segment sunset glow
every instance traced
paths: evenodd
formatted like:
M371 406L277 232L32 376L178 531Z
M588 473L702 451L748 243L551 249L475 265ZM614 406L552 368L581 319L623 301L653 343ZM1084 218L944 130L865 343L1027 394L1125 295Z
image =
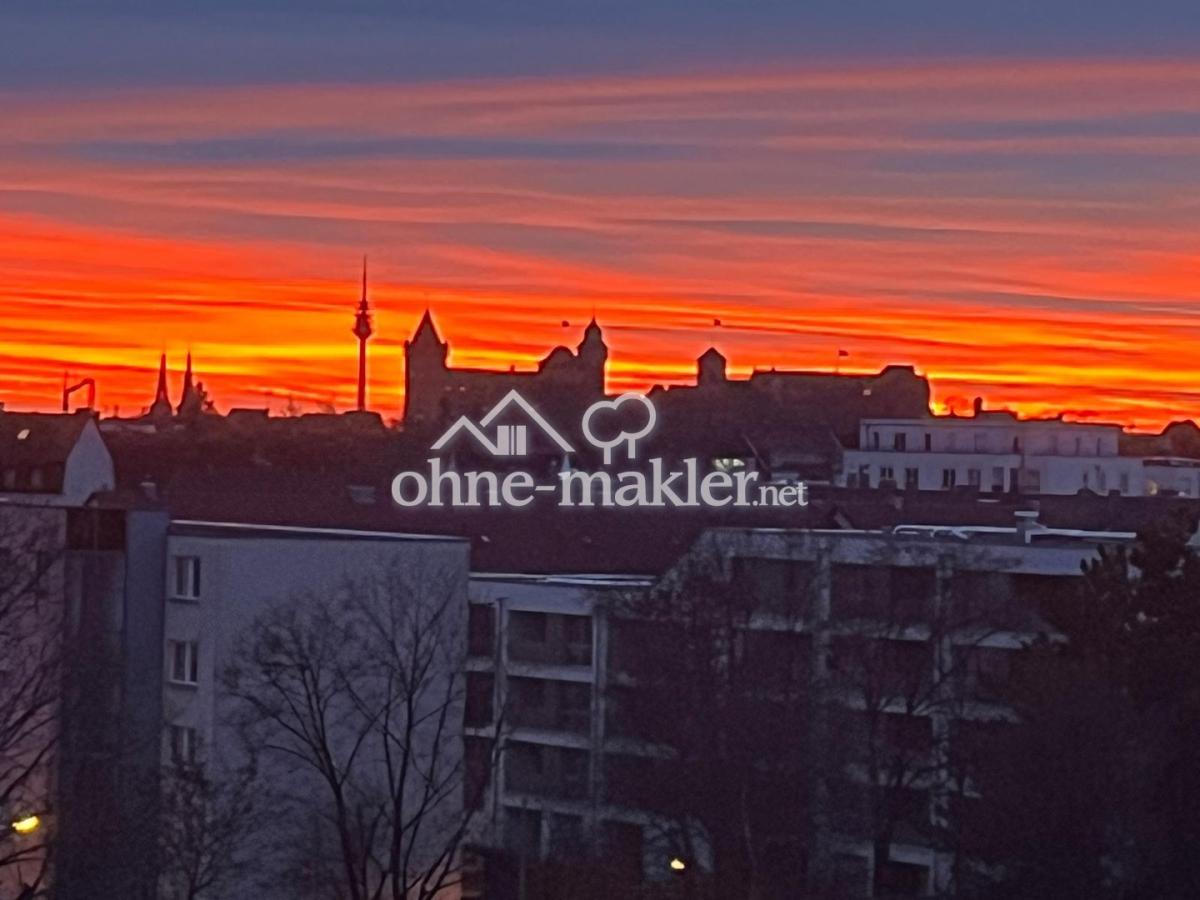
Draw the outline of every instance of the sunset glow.
M575 344L594 310L611 348L610 390L691 379L696 355L716 343L739 376L759 367L834 369L864 371L906 362L931 378L938 409L966 408L975 394L1026 414L1066 413L1155 428L1200 413L1200 61L1044 58L1030 61L846 62L563 77L468 78L382 83L196 85L5 92L0 163L0 399L10 408L56 409L64 373L97 379L101 408L131 415L150 403L159 352L180 372L187 349L219 408L352 405L357 354L352 329L361 254L369 254L376 336L370 343L370 404L390 418L401 410L402 346L425 306L431 307L458 366L528 367L560 341Z

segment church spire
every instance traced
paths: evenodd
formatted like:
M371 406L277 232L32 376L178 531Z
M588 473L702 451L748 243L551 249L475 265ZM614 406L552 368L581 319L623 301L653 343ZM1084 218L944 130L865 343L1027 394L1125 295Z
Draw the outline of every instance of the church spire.
M172 406L169 395L167 376L167 361L165 352L161 354L155 398L149 410L150 416L159 419L171 418Z
M192 356L189 349L186 357L186 361L184 379L180 403L177 408L177 412L182 414L189 406L193 401L195 391L195 387L193 381Z

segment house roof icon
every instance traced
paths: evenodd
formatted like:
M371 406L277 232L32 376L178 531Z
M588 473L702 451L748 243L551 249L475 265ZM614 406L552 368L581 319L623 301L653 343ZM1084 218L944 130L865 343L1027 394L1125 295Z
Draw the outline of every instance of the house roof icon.
M564 452L574 452L573 446L531 405L513 388L476 424L464 415L454 422L437 440L432 446L432 450L441 450L463 431L470 434L478 444L494 456L519 456L527 454L527 425L496 425L494 437L489 437L485 430L511 407L517 407L548 438Z

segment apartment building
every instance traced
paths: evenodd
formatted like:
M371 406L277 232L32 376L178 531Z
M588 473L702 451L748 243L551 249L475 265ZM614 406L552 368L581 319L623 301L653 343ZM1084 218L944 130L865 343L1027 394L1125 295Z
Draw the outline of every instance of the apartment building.
M1142 459L1119 455L1120 426L1037 419L1019 420L1012 412L978 410L973 417L933 417L906 419L865 419L860 422L858 447L844 452L838 484L842 486L934 491L969 490L984 493L1073 494L1085 489L1100 494L1115 492L1123 496L1143 496L1147 491Z
M726 578L762 601L746 632L757 652L799 658L826 709L818 745L836 748L844 770L826 787L817 852L841 889L860 897L881 882L896 896L934 895L948 887L956 861L945 840L953 816L977 815L968 778L952 763L1009 715L997 695L1017 649L1046 627L1035 612L1045 598L1068 588L1100 545L1132 541L1133 533L1047 528L1030 511L1010 526L897 526L878 531L717 527L702 534L688 556L717 560ZM666 838L671 824L658 821L618 784L622 761L645 751L634 735L623 734L614 714L619 694L630 687L618 671L626 625L614 612L630 591L645 591L660 580L642 577L477 575L472 578L466 724L467 753L482 779L490 743L500 736L504 749L483 809L480 841L529 859L584 858L581 846L650 880L669 877L675 849ZM867 733L898 743L922 774L901 784L873 783L863 752ZM894 790L902 815L888 826L893 837L885 863L874 859L876 792ZM798 598L802 615L782 615L777 610ZM692 863L705 866L703 850ZM876 864L887 867L877 880Z
M519 860L588 858L599 844L617 867L635 874L666 868L669 858L646 841L647 815L612 802L604 787L602 748L620 738L612 733L612 718L607 710L609 605L632 592L643 591L652 583L647 576L475 574L471 578L464 739L474 783L487 782L474 839L484 846L503 847ZM504 746L495 770L490 770L492 744L499 738Z
M0 708L12 727L4 730L0 752L6 763L0 776L4 819L36 817L38 825L28 836L0 830L0 856L16 862L0 868L0 894L16 897L22 886L53 887L54 896L66 900L102 896L154 897L153 832L145 828L146 810L152 807L157 776L162 686L160 674L166 514L143 508L67 508L34 500L30 505L0 504Z
M465 611L469 545L465 540L422 534L313 527L261 525L174 519L167 534L161 664L163 724L160 755L164 766L182 761L229 769L240 761L241 742L228 717L228 697L222 681L223 672L235 659L239 638L248 634L255 618L280 604L302 603L307 596L336 596L394 576L417 579L413 589L452 593L452 612ZM178 897L173 885L163 884L163 898ZM247 884L245 897L263 897L260 890Z

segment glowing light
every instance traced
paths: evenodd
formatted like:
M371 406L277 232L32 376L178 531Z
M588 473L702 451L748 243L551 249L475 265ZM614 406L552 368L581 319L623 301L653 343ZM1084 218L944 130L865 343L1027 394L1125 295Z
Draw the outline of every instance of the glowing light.
M37 830L40 825L40 817L36 815L30 815L10 823L11 827L14 832L24 835L29 834Z
M670 869L677 872L681 872L685 870L687 866L684 860L678 857L673 857L669 862Z

